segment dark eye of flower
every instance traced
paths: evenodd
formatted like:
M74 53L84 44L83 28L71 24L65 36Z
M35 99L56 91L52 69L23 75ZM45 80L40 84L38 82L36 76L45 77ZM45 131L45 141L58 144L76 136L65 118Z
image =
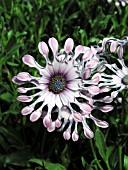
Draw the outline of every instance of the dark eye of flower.
M65 87L66 83L66 81L64 77L60 75L55 75L55 76L51 78L49 85L49 87L50 91L51 91L56 94L57 94L63 91Z
M122 82L126 85L128 85L128 75L124 76L124 78L122 80Z

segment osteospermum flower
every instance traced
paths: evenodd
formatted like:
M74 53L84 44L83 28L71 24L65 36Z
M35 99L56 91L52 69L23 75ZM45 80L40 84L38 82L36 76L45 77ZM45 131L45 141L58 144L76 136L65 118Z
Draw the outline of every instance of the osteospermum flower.
M118 61L121 65L122 68L121 69L119 68L118 67L116 64L105 64L106 67L110 69L108 70L110 70L115 74L108 75L110 74L101 73L102 78L101 79L102 83L100 83L100 86L108 87L110 90L114 90L113 91L111 94L111 95L114 99L118 94L118 93L124 89L127 89L128 87L128 68L125 64L123 59L118 59Z
M17 99L22 102L30 102L33 100L35 101L21 110L22 115L26 115L30 114L30 120L33 122L39 119L39 118L43 118L43 123L49 132L55 131L55 128L59 128L60 130L64 130L63 135L66 140L68 140L72 137L73 141L77 141L79 137L78 130L78 123L81 123L83 127L85 136L88 138L93 138L93 133L87 124L85 119L92 119L97 126L104 128L108 127L108 123L100 120L96 118L91 114L92 110L97 109L103 112L107 112L112 110L114 108L110 105L104 106L96 106L95 104L96 102L109 103L112 101L112 97L107 96L102 99L94 100L93 97L108 90L107 88L98 87L101 77L99 73L95 73L95 69L103 63L99 59L97 54L97 50L93 47L90 48L79 45L76 47L74 53L73 51L74 41L70 38L68 38L65 43L64 48L58 52L58 41L54 38L50 38L48 42L49 45L54 57L53 62L51 62L48 56L49 52L49 48L45 42L40 42L38 46L40 52L46 60L46 67L44 68L37 63L33 57L29 55L25 55L22 59L24 63L30 67L35 67L39 72L41 76L39 77L35 77L31 75L27 72L22 72L17 75L13 77L13 82L19 85L22 85L26 83L32 83L35 87L24 88L26 87L21 87L16 90L21 93L25 93L29 91L38 89L40 91L30 96L24 95L18 96ZM39 102L41 106L36 109L35 108ZM57 112L57 116L53 119L55 112ZM47 106L47 109L44 107Z
M101 46L98 45L97 48L98 53L99 51L99 57L100 55L103 57L107 57L108 63L105 63L104 66L113 72L111 73L113 74L108 74L108 72L105 73L105 71L100 74L101 76L99 87L108 87L111 92L111 97L114 98L118 95L118 93L124 89L128 88L128 70L127 66L126 66L123 58L124 52L124 47L128 45L128 38L126 35L122 40L114 38L104 38L104 39L100 41ZM115 63L113 64L111 64L111 55L114 56ZM118 67L116 63L118 60L118 66L120 62L120 68Z

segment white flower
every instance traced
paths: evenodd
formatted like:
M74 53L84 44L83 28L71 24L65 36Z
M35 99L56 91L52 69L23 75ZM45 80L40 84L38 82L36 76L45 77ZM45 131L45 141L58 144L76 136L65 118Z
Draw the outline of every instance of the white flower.
M111 90L114 90L115 88L115 91L111 93L111 95L114 99L116 97L118 93L124 89L127 89L128 87L128 68L125 64L123 59L121 60L122 59L118 59L118 61L121 65L121 69L119 68L118 67L116 64L105 64L105 66L111 70L114 74L108 75L110 74L101 73L102 79L101 77L102 84L101 82L99 86L101 87L102 86L107 87Z
M62 131L66 125L67 129L63 133L64 139L68 140L72 137L73 141L77 141L79 137L78 132L78 123L81 123L83 125L84 133L87 138L93 138L93 133L87 124L85 119L92 119L97 126L104 128L108 127L108 123L104 121L99 120L93 117L91 113L93 109L98 109L104 112L110 111L114 108L110 105L104 106L95 106L95 102L99 102L110 103L113 99L107 95L104 99L94 100L93 97L98 94L106 91L106 88L101 88L97 85L100 81L101 77L99 73L95 73L95 69L103 62L100 62L97 54L97 50L93 47L90 48L79 45L75 48L75 52L73 52L74 41L70 38L67 39L65 43L64 48L58 52L58 41L54 38L50 38L48 42L54 56L53 62L51 62L48 56L49 52L49 48L45 42L40 42L38 46L40 52L46 60L46 67L44 68L37 63L33 57L29 55L25 55L22 59L24 63L30 67L36 68L39 72L41 76L39 77L35 77L31 75L27 72L22 72L17 75L13 77L13 82L19 85L27 83L32 83L35 87L24 88L26 87L21 87L16 90L21 93L25 93L31 90L37 90L40 91L30 96L24 95L18 96L17 99L22 102L30 102L33 100L35 101L21 110L22 115L26 115L30 114L30 120L33 122L39 119L40 117L43 118L43 123L49 132L54 131L56 127ZM40 104L39 108L35 109L35 107L39 102ZM56 114L57 111L57 116L53 119ZM46 111L45 106L48 106Z

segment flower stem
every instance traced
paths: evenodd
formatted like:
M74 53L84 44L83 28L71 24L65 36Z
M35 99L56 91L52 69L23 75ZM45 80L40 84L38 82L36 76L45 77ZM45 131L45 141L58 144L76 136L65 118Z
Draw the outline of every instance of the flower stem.
M105 162L108 169L109 170L111 170L111 168L110 168L108 160Z
M98 159L97 158L93 145L93 143L92 139L90 139L90 143L93 155L100 170L104 170L100 164Z
M46 130L44 130L44 132L41 145L41 157L43 155L44 147L45 140L46 136Z
M122 170L122 148L119 144L118 150L119 156L119 169Z

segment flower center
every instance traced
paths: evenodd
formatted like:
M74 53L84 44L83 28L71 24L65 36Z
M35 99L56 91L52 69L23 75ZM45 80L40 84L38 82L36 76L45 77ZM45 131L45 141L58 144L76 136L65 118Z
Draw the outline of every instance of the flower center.
M55 76L51 78L49 85L49 89L54 93L57 94L63 91L65 87L66 83L66 81L64 77L60 75L55 75Z
M124 78L122 80L122 82L126 85L128 85L128 75L124 76Z

